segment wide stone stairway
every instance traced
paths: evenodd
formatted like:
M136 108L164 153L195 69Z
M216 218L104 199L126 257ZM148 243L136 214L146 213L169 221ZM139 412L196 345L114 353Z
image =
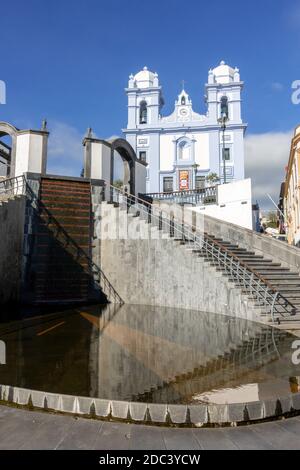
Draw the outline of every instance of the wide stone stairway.
M141 200L133 196L125 196L119 191L114 188L111 191L111 203L115 210L127 211L129 216L137 219L137 231L145 232L145 224L151 227L152 234L159 230L162 239L167 238L185 248L192 254L203 259L206 264L227 279L229 283L239 289L242 295L241 301L245 300L257 313L262 320L279 324L286 324L297 323L300 319L300 275L296 270L282 264L271 257L247 249L232 241L217 237L212 233L202 232L190 225L186 225L184 220L172 219L166 210L162 211L160 207ZM268 242L266 237L263 242Z
M288 267L283 267L280 263L274 262L271 258L267 258L262 255L258 255L254 251L250 251L237 245L210 234L209 236L232 253L242 262L252 269L264 279L289 302L295 306L295 315L283 315L283 317L277 316L280 322L279 323L300 320L300 277L298 272L290 270ZM197 250L196 248L195 253L207 259L210 264L215 266L218 271L224 272L224 275L228 276L224 269L218 265L215 261L211 261L204 251L206 250ZM253 300L256 306L260 307L264 304L253 296ZM230 280L234 281L239 287L243 287L242 283L236 282L235 278L229 276ZM261 313L262 316L266 315L270 320L268 311ZM247 289L243 291L247 294Z

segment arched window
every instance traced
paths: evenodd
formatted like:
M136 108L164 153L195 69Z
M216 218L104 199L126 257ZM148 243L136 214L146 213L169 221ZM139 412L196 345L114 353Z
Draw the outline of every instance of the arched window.
M181 105L185 105L186 104L186 100L185 96L182 96L181 101Z
M185 140L182 141L178 143L178 159L181 160L190 160L191 158L191 146L189 141Z
M146 124L147 122L147 105L146 101L142 101L140 104L139 120L140 124Z
M228 106L228 98L225 96L224 95L221 99L221 104L220 111L221 117L225 117L224 116L228 118L229 117Z

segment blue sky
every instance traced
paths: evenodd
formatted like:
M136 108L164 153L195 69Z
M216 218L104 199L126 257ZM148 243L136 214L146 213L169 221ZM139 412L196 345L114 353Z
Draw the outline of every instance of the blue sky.
M232 66L238 66L245 84L243 96L243 118L249 125L247 134L251 144L247 157L247 173L253 177L256 162L262 166L262 158L271 167L273 151L268 144L278 137L287 145L291 130L300 122L300 107L291 103L291 83L300 77L299 57L300 41L300 0L256 0L249 2L234 0L207 2L196 0L154 0L150 2L111 0L67 0L44 2L33 0L16 0L6 6L1 21L0 35L1 53L0 78L7 84L7 104L0 107L0 120L10 121L20 128L39 127L42 119L47 116L52 139L48 163L53 171L61 169L76 174L80 165L80 140L87 127L91 126L99 138L120 134L120 129L126 125L126 97L124 91L130 72L135 73L145 65L158 73L163 86L166 105L163 111L167 114L171 112L183 78L196 111L204 112L203 94L208 69L215 66L223 59ZM284 161L283 148L276 161L282 171ZM255 193L261 197L262 188ZM289 157L287 147L285 161ZM269 190L275 192L275 187Z

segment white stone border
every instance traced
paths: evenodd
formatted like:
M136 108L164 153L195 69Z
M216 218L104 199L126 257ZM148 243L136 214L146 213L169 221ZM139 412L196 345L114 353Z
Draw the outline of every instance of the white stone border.
M292 394L272 400L243 403L226 404L222 405L202 404L194 405L150 404L139 402L132 402L109 400L95 398L81 397L31 390L5 385L0 385L0 401L40 409L76 415L83 415L92 417L130 421L138 423L169 425L188 425L198 427L208 425L219 425L245 423L253 421L275 418L291 412L300 411L300 393Z

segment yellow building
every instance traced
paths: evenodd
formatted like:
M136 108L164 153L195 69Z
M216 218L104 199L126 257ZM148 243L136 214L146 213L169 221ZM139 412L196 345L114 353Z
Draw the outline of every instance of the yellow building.
M294 136L291 143L291 147L285 183L284 203L285 215L285 221L287 225L287 238L289 244L300 246L300 124L295 130Z

